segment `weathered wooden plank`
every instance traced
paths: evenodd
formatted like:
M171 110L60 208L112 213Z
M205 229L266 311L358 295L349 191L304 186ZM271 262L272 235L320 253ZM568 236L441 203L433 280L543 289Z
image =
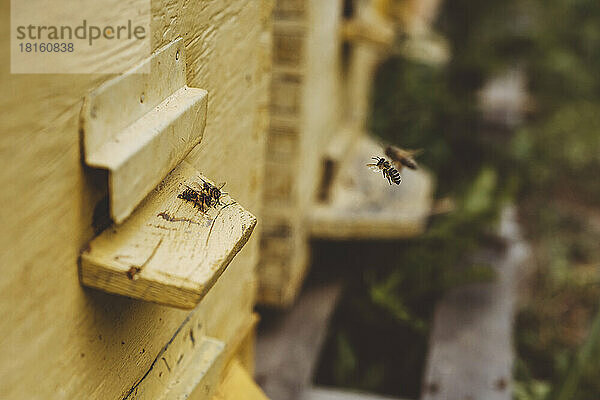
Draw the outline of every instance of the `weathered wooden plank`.
M165 400L184 400L195 397L208 399L217 390L223 371L222 363L224 343L218 340L206 337L201 339L199 345L200 349L196 352L196 357L192 359L184 366L180 368L181 371L178 377L168 383L158 381L158 387L166 388L166 394L161 398ZM179 363L183 358L179 358L174 362ZM152 396L147 399L154 399L157 397ZM200 392L201 396L196 394ZM164 364L165 368L168 364ZM133 398L137 400L137 396ZM152 394L153 391L148 391Z
M357 392L326 388L312 387L303 392L299 400L401 400L369 393Z
M310 384L327 330L329 321L341 292L341 284L334 283L321 287L313 287L303 292L298 299L297 303L288 311L265 328L259 330L256 353L256 379L268 396L273 399L284 400L296 400L305 388Z
M356 144L353 152L342 163L330 190L329 201L314 208L311 218L310 227L311 234L315 237L332 239L389 238L397 238L413 236L422 232L432 204L432 177L422 170L415 171L404 169L401 173L403 180L399 186L389 185L386 179L379 173L374 173L365 164L372 162L371 157L384 156L383 148L367 136L362 136Z
M180 400L187 399L194 391L202 392L204 398L210 398L211 394L215 392L221 380L220 375L224 367L224 352L225 344L218 340L202 336L195 338L193 333L189 333L191 328L187 319L171 340L161 351L154 360L149 370L137 384L132 387L129 393L125 396L124 400L160 400L164 399L173 400ZM198 330L196 335L201 334Z
M105 83L86 97L81 114L82 122L83 146L86 163L90 166L109 170L108 183L111 216L115 222L121 223L153 188L201 141L206 122L207 104L207 94L205 90L187 87L185 79L185 47L182 39L177 39L157 51L150 57L127 72Z
M124 224L109 228L91 242L81 258L81 280L84 285L134 298L182 308L193 308L213 285L226 267L247 241L256 224L256 218L225 193L219 199L220 203L201 210L193 203L177 197L188 188L200 187L204 181L211 182L184 161L152 192L139 208Z
M124 400L165 399L185 399L189 398L206 399L211 398L223 380L223 372L235 357L239 357L240 362L246 369L254 363L252 354L253 334L258 318L255 313L238 328L232 340L227 345L219 340L205 336L206 329L199 323L197 312L192 312L184 321L171 338L158 354L145 374L125 395Z
M421 399L426 400L462 400L471 399L508 400L512 398L511 383L513 360L512 327L519 277L523 276L522 269L528 256L528 248L521 236L514 209L508 208L503 212L499 234L508 246L502 255L495 252L479 255L489 262L497 273L497 278L494 282L473 284L452 291L446 295L436 307Z

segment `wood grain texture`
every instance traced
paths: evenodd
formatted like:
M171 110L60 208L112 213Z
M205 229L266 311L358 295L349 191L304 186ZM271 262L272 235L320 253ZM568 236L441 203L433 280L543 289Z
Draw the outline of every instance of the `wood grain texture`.
M106 75L9 75L9 2L1 2L0 11L4 22L0 28L0 43L5 55L0 62L0 81L3 91L0 102L3 112L0 118L0 155L3 165L0 175L0 219L4 227L0 233L2 276L0 280L0 308L3 318L0 328L0 399L118 399L124 397L145 374L158 354L190 312L113 295L82 287L79 282L77 261L80 253L94 236L92 221L97 204L108 194L107 188L96 184L95 174L83 166L80 153L79 116L84 95L114 76ZM186 158L195 168L219 182L227 182L227 191L249 211L258 215L262 206L263 168L270 60L268 1L242 0L191 2L180 0L154 0L152 4L152 48L157 49L182 36L187 54L187 81L190 86L206 89L211 95L203 141ZM205 335L229 343L252 312L256 287L254 269L258 256L258 241L253 235L195 310L195 324L203 327ZM126 54L97 54L104 61L127 58ZM100 5L107 8L120 6L121 1L107 0Z
M194 308L211 288L227 266L247 241L256 224L256 218L225 193L220 197L220 202L202 211L192 203L177 196L189 187L196 187L205 181L216 185L184 161L148 196L136 211L125 223L111 227L93 240L81 257L81 279L83 284L109 292L180 308Z
M230 342L226 344L221 341L205 336L205 327L200 323L198 312L191 312L178 328L174 334L157 355L143 377L130 389L125 398L129 400L158 399L210 399L220 385L224 378L224 371L237 356L245 369L250 372L246 363L253 364L254 360L242 359L248 356L248 342L252 337L258 319L255 314L243 321L242 325L238 327Z
M221 376L224 366L224 352L225 344L218 340L207 337L199 337L195 339L192 334L188 335L189 324L185 323L171 340L156 357L151 367L138 384L135 385L125 398L127 400L183 400L189 398L192 393L202 393L201 398L209 398L215 391L221 380Z
M431 209L433 192L433 184L431 175L422 170L415 171L406 169L401 170L402 180L401 185L390 185L380 172L372 172L365 164L372 162L371 157L385 157L383 147L367 136L362 136L356 144L352 153L342 162L338 175L331 188L329 202L316 206L311 216L310 231L314 237L333 239L357 239L398 238L414 236L422 232Z

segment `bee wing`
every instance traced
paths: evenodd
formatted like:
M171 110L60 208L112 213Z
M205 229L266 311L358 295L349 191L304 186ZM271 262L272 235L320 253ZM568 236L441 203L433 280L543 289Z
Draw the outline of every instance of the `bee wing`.
M370 170L376 173L379 173L380 169L379 168L376 164L366 164L366 166L368 166Z
M420 148L421 149L411 150L410 151L411 156L415 157L423 153L424 151L424 149Z
M399 147L395 146L388 146L385 151L386 155L387 155L395 161L397 161L403 158L411 158L419 155L425 150L421 149L412 150L408 149L403 149Z
M398 151L400 149L394 146L388 146L385 148L385 152L386 156L387 156L394 161L400 157L400 155Z
M392 163L395 168L399 171L401 171L404 166L400 160L398 160L392 159Z

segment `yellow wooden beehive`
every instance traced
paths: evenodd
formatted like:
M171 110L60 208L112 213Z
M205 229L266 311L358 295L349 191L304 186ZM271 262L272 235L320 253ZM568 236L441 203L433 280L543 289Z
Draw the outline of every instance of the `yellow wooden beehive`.
M264 194L263 213L265 220L261 241L261 257L259 265L259 300L269 305L284 307L291 305L298 294L309 264L309 242L311 238L339 239L396 238L418 234L422 229L430 208L432 185L430 177L423 173L408 173L401 189L377 186L366 171L365 164L374 156L383 155L383 147L367 134L367 117L370 106L370 93L378 65L392 54L395 38L394 2L388 0L332 1L306 0L276 0L274 15L273 70L271 93L271 122L267 139L266 172L268 179ZM343 15L349 9L353 10L352 15ZM375 200L371 193L379 193Z
M338 172L350 170L379 147L364 134L371 78L389 37L390 27L377 13L380 2L359 2L356 25L343 20L343 1L276 0L274 12L271 0L235 0L204 2L158 0L149 7L149 55L139 63L133 62L133 48L101 48L91 59L100 66L128 65L127 72L115 74L15 74L10 73L8 53L3 57L0 150L3 168L1 174L2 266L0 388L1 399L88 399L262 398L252 379L254 329L258 318L252 313L257 298L268 304L290 305L298 292L308 264L310 237L396 237L418 232L429 206L430 180L419 175L407 188L418 207L403 211L418 218L389 222L388 214L355 214L337 200L356 199L356 185ZM216 185L226 182L222 206L200 211L196 204L178 198L186 187L203 180ZM101 0L88 12L133 12L142 1ZM47 18L78 18L82 10L60 1L51 6L37 8ZM0 36L5 49L14 44L6 29ZM343 56L343 41L352 43L350 57ZM9 10L5 3L1 13L8 18Z
M271 1L235 0L208 2L152 1L150 15L151 74L9 74L9 31L3 30L2 112L0 145L2 157L2 266L0 388L1 399L111 399L240 398L238 390L247 390L245 398L264 398L252 381L252 344L256 319L253 313L256 293L255 265L258 259L260 225L250 234L261 211L271 58ZM205 221L193 204L176 198L186 184L201 177L225 184L227 202L237 204L222 210L211 208ZM39 13L56 18L76 17L90 11L62 1L40 6ZM130 47L95 54L96 63L130 63ZM135 12L139 2L104 0L95 3L99 11ZM112 214L113 224L99 235L104 215ZM5 1L1 11L8 25L9 9ZM194 277L184 270L197 268L204 272ZM189 284L189 292L172 288ZM225 249L218 243L233 244Z

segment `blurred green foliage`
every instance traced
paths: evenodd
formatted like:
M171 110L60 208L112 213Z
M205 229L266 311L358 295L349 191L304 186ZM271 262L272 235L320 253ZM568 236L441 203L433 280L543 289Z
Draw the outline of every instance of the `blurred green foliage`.
M594 361L600 356L599 335L588 335L600 299L600 210L600 26L600 3L596 0L527 0L446 1L437 28L448 39L453 51L450 64L442 67L424 65L394 57L381 66L375 84L370 130L386 141L404 147L426 149L419 159L437 178L437 197L452 196L457 206L453 212L432 218L424 236L400 243L316 243L316 257L333 276L343 273L349 287L335 318L318 376L318 382L414 398L418 398L433 306L446 289L463 283L494 278L485 266L468 264L468 255L478 248L493 245L494 224L502 206L510 201L519 203L521 219L535 250L536 271L531 281L532 294L517 317L516 344L518 355L515 370L514 399L600 399L600 364ZM477 92L488 79L514 66L525 70L532 100L524 123L514 130L488 126L482 121L477 102Z

